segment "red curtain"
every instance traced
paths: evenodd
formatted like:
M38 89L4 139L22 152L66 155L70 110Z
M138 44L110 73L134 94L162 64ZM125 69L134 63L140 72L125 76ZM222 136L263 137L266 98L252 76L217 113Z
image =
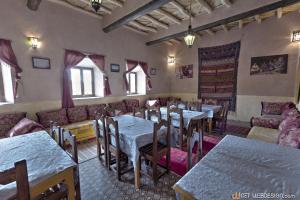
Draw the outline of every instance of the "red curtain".
M127 70L128 71L124 72L123 76L125 84L125 87L128 92L129 90L129 85L126 75L132 71L139 65L140 65L142 69L146 76L147 84L147 86L148 90L152 89L151 79L148 73L148 67L147 63L143 62L136 61L132 60L128 60L126 61L127 65Z
M66 50L65 53L64 63L63 82L63 88L62 103L62 107L65 108L69 108L74 107L74 103L72 97L70 85L71 79L70 69L75 66L79 63L86 57L83 53L71 50Z
M95 64L100 70L103 73L104 77L104 95L106 96L111 95L111 93L109 81L107 73L105 71L105 60L104 56L100 55L93 54L88 56Z
M12 48L10 40L0 39L0 59L11 66L13 86L14 99L17 95L18 84L18 80L22 79L21 78L22 69L19 66L15 55Z

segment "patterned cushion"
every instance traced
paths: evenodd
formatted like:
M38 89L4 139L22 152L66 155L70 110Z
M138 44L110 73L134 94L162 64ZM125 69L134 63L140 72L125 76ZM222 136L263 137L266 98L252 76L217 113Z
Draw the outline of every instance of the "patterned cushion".
M105 110L103 109L108 105L104 104L97 104L95 105L88 105L87 107L88 115L90 120L94 120L96 118L96 114L105 114Z
M251 124L252 128L254 126L262 127L266 128L277 129L282 120L277 118L268 118L256 117L252 117L251 120Z
M57 123L57 125L62 126L68 124L68 121L66 109L58 109L60 110L46 111L36 113L37 116L40 124L44 127L47 128L49 128L51 120L52 121Z
M88 114L86 108L86 106L77 106L73 108L68 108L67 110L67 114L69 122L70 123L74 123L87 120L88 118Z
M134 107L139 107L139 100L137 99L125 99L127 100L123 100L126 106L127 110L127 112L133 112Z
M300 117L300 115L299 111L295 108L289 108L291 109L287 109L282 112L281 117L284 119L288 117Z
M166 107L169 101L170 97L159 97L161 98L157 98L159 99L159 103L161 107Z
M13 128L19 121L26 117L26 113L25 112L22 112L18 113L4 113L0 114L0 137L6 137L7 134L9 130Z
M294 117L289 117L285 119L280 123L279 127L280 135L279 134L279 139L287 135L289 131L294 130L298 128L300 128L300 118Z
M290 108L294 108L295 106L295 104L291 102L261 102L262 104L262 110L261 114L277 115L281 115L283 111Z
M280 137L279 140L279 145L284 146L291 147L295 148L300 149L300 128L292 130L291 130L285 135Z
M8 132L7 137L11 137L19 135L21 135L33 132L38 131L44 130L44 127L40 124L27 118L24 118L20 121Z
M107 104L109 105L109 107L116 109L114 110L119 110L123 112L123 113L127 113L127 111L126 104L122 101L120 102L116 102Z

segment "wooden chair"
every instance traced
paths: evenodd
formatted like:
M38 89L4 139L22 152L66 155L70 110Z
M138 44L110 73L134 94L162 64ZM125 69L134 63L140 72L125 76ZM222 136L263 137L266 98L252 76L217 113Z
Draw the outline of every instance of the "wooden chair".
M144 146L140 148L139 149L140 154L139 158L140 168L141 170L141 158L144 157L144 158L152 163L152 172L151 176L155 185L157 184L159 178L165 174L165 173L169 173L170 153L170 121L162 120L158 123L154 123L153 136L153 143ZM161 143L158 139L158 133L159 131L163 126L167 128L167 133L165 137L165 144ZM166 156L166 162L165 171L161 173L158 173L158 169L157 168L159 160L164 156Z
M120 182L121 178L121 175L133 170L133 167L127 169L123 166L121 166L121 161L125 161L126 165L128 164L128 158L126 154L121 151L120 146L120 137L119 132L118 121L114 121L113 118L107 117L105 121L106 126L107 142L107 156L108 160L107 162L109 171L110 169L111 171L112 160L111 160L113 155L114 156L116 160L117 170L116 168L117 176L117 177ZM112 132L110 127L114 128L114 132Z
M140 107L134 107L133 110L133 116L136 117L140 117L144 119L145 119L145 109Z
M17 188L17 192L16 196L15 196L17 200L30 200L30 192L29 187L28 176L26 160L22 160L20 161L15 163L13 168L11 168L2 172L0 172L0 185L6 185L13 182L16 182Z
M61 135L61 131L62 131L61 127L56 125L56 123L51 123L50 130L50 135L54 141L55 140L57 142L59 146L62 146Z
M184 136L184 130L185 132L184 123L183 114L183 110L178 108L168 108L167 113L168 120L170 119L171 124L174 128L178 130L179 134L179 148L181 149L183 148ZM179 118L173 119L175 118L171 116L171 114L175 114L179 115Z
M182 101L178 101L177 104L177 108L185 110L188 110L188 102Z
M147 110L147 120L156 121L154 122L159 122L161 119L161 114L160 110ZM154 117L157 119L153 120L153 118Z
M96 137L97 153L99 160L103 162L101 163L104 163L106 167L108 166L107 161L107 144L106 133L105 122L105 118L102 114L102 116L97 116L93 123L94 123L94 129ZM104 152L102 154L102 148Z
M229 102L224 102L222 106L222 108L221 112L220 112L213 118L214 122L215 123L218 128L219 126L220 132L222 134L226 131L227 123L227 119L229 108Z
M69 130L63 129L62 128L61 135L62 147L66 152L73 160L74 162L78 164L78 157L78 153L76 136L72 134ZM78 165L77 166L75 170L75 186L76 196L76 200L80 200L81 199L80 188L80 182Z
M169 103L168 101L167 108L177 108L177 102L175 101L170 101Z
M105 112L105 116L112 117L116 116L116 110L113 108L108 106L104 108Z
M192 102L189 102L188 105L188 109L192 111L197 111L201 112L202 110L202 102L200 101L196 101Z

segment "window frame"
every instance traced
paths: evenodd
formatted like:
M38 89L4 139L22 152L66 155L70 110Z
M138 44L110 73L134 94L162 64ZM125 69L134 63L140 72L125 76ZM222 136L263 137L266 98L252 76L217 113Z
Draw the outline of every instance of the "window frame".
M138 84L137 72L129 72L128 75L129 90L128 93L130 95L134 95L138 94L138 86L137 88ZM135 92L132 92L131 89L131 74L134 74L135 76Z
M81 95L73 95L73 87L71 87L72 97L75 98L82 98L89 97L93 97L97 96L95 94L95 82L94 69L89 67L86 67L77 66L70 68L73 69L79 69L80 71L80 79L81 91ZM86 70L91 71L92 85L92 94L90 95L84 95L84 84L83 75L83 71L85 71ZM71 79L71 84L73 84L72 80Z

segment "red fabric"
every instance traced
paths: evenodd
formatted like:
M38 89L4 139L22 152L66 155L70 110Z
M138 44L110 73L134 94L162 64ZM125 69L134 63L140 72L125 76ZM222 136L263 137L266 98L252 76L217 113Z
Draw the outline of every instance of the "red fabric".
M77 107L69 108L67 110L67 114L69 122L70 123L74 123L83 121L88 120L88 113L86 107L87 106L75 106Z
M43 125L46 128L50 127L50 122L56 122L58 126L62 126L67 124L69 123L67 115L67 113L66 109L58 109L60 110L44 111L36 113L37 116L39 120L39 123Z
M26 113L25 112L21 112L19 113L1 113L0 116L0 137L6 137L9 130L13 128L19 121L26 117Z
M105 60L104 56L100 55L93 54L88 56L95 64L100 70L104 75L104 95L107 96L111 95L111 93L109 81L107 73L105 71Z
M75 66L82 61L85 57L85 55L80 52L71 50L66 50L65 53L64 63L63 82L63 88L62 103L62 107L65 108L69 108L74 107L74 103L72 97L70 84L71 80L70 69Z
M11 41L9 40L0 39L0 59L4 62L10 65L12 70L12 74L13 88L14 97L15 99L17 95L18 83L17 81L21 79L21 76L22 70L19 66L11 45Z
M8 132L7 136L9 137L18 136L16 135L21 135L33 132L38 131L44 130L44 127L40 124L27 118L25 118L20 121Z
M279 140L279 145L288 147L292 147L295 148L300 149L300 129L298 129L300 128L288 131L288 133L281 138Z
M152 88L151 78L150 77L148 73L148 67L147 63L143 62L141 62L139 63L146 76L148 90L151 90Z

